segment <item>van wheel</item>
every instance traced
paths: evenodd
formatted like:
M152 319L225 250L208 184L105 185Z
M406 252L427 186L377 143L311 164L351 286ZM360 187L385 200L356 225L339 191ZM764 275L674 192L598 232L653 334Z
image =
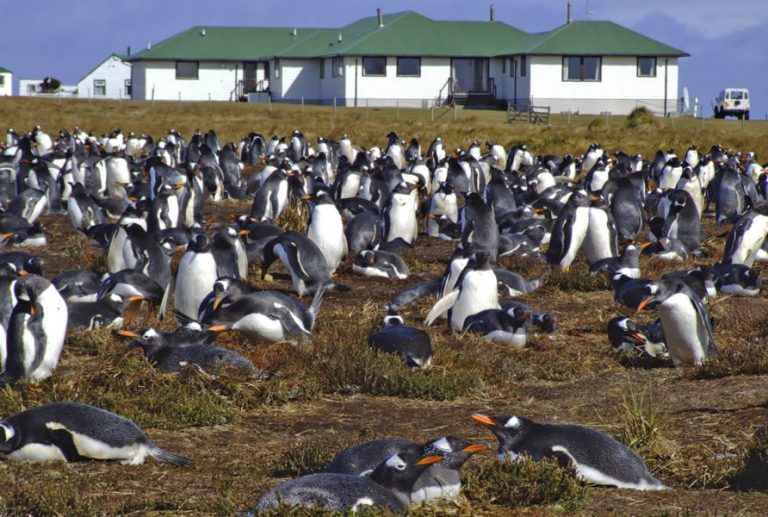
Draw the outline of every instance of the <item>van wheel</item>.
M750 118L749 111L746 111L744 114L744 116L745 120L749 120Z

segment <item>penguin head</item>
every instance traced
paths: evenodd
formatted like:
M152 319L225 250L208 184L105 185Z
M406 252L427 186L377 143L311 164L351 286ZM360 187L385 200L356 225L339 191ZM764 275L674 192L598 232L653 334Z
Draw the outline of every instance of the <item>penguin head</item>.
M204 253L210 251L210 243L208 238L203 234L198 234L193 237L189 242L187 247L187 251L192 251L198 253Z
M0 452L7 454L17 449L22 437L19 431L8 421L0 422Z
M526 436L530 429L532 423L530 420L514 415L492 416L488 416L480 414L473 414L472 419L476 422L485 426L496 436L499 442L498 452L501 454L511 449Z
M145 350L145 351L163 345L165 340L162 334L151 328L138 331L119 330L115 333L120 336L133 339L128 346L132 348L139 347Z
M390 308L387 315L384 318L382 322L382 328L388 327L399 326L404 326L404 320L394 309Z
M522 327L525 323L531 319L530 313L520 307L513 307L505 312L506 316L507 322L512 328L518 328Z
M460 438L452 436L445 436L424 444L422 454L430 456L444 456L440 466L450 469L459 469L473 454L484 451L488 448L484 445L480 444L474 444Z
M423 456L405 452L401 452L390 457L381 464L371 473L370 478L384 487L396 493L403 494L409 494L412 486L424 470L434 463L440 462L443 458L441 455Z
M653 308L662 303L672 296L679 293L684 292L688 295L690 290L683 281L675 278L668 278L649 283L644 290L644 296L637 309L638 312L648 307Z
M491 256L487 251L476 251L470 258L468 262L466 267L470 269L477 270L487 270L491 268L490 262Z

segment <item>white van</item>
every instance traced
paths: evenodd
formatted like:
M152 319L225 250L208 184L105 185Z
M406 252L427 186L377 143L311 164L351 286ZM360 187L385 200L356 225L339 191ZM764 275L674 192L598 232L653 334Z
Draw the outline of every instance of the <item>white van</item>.
M715 101L714 108L714 118L724 118L727 116L732 116L749 120L749 116L750 102L748 89L744 88L729 88L721 90Z

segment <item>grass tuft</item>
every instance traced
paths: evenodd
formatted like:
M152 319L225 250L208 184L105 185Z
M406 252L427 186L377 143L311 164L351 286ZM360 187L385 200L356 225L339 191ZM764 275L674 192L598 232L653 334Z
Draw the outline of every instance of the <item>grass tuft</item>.
M270 474L275 477L295 477L320 472L343 450L360 443L360 438L345 436L337 439L317 440L307 440L299 443L287 451L279 458L274 461L270 467Z
M619 435L619 440L632 449L650 451L659 448L663 441L659 418L650 405L649 398L646 398L645 388L639 395L631 386L624 396L621 406L621 417L622 425Z
M768 342L764 339L735 343L726 349L720 350L718 355L710 359L698 368L687 369L686 374L689 379L712 379L736 375L759 375L768 374Z
M637 128L654 128L659 127L660 124L653 113L645 107L640 107L636 108L628 115L626 124L628 128L636 129Z
M473 463L464 468L464 494L472 501L482 505L488 504L510 508L537 506L546 506L567 512L574 512L587 504L589 488L577 479L573 470L560 467L554 460L535 461L527 457L523 457L519 461L509 462Z
M287 231L295 231L301 233L305 233L307 229L308 220L310 212L307 204L299 200L292 199L286 207L276 221L276 224L282 227Z

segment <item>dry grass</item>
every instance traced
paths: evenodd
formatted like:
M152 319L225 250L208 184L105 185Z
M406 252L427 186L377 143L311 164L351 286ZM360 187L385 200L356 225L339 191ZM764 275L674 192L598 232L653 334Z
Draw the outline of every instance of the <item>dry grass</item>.
M503 465L479 457L464 468L468 497L441 506L413 508L411 515L507 515L512 511L539 515L567 511L587 514L688 512L695 515L715 508L728 513L759 513L768 503L764 485L742 495L743 480L762 476L763 449L746 439L765 417L766 346L768 295L753 298L721 297L710 305L720 355L700 368L682 369L631 360L612 352L604 331L609 319L623 313L644 324L656 315L652 312L633 314L614 304L605 278L589 276L581 259L567 272L554 271L542 288L522 300L558 318L558 333L530 336L527 348L518 350L471 335L451 333L441 322L428 329L435 350L432 369L409 371L398 358L369 351L365 339L380 323L387 301L409 283L440 275L454 245L420 236L413 252L405 256L415 278L395 283L350 274L351 257L340 267L337 281L352 288L346 293L327 293L312 339L298 343L252 343L232 333L218 341L248 357L271 377L262 381L209 376L191 368L178 375L162 374L106 331L74 332L68 337L61 363L52 378L37 385L23 383L0 390L0 414L6 415L53 400L82 400L135 419L159 445L194 459L193 468L176 469L151 463L137 468L97 462L84 465L22 465L0 462L0 479L8 489L0 498L1 515L183 514L232 515L247 509L282 477L315 471L345 446L384 436L421 440L452 434L474 440L488 440L467 417L473 412L516 413L542 421L580 423L609 432L637 450L659 478L677 489L655 494L593 488L588 490L567 471L548 464ZM658 129L628 128L626 117L601 118L589 128L592 117L554 117L552 128L504 124L504 113L460 111L456 124L447 115L431 123L424 111L403 109L398 122L392 110L339 109L335 119L330 109L307 107L302 115L298 107L210 103L95 102L0 98L0 120L20 131L41 123L49 132L76 125L99 132L121 129L162 135L172 126L188 136L196 127L217 129L223 141L236 141L251 130L270 136L301 128L310 140L321 135L332 138L348 133L360 146L383 145L386 132L394 129L403 138L417 137L425 148L438 133L449 148L487 139L508 145L524 142L538 154L581 152L594 140L606 148L651 156L659 148L685 149L691 142L706 150L712 143L768 154L768 123L750 120L742 131L740 122L657 119ZM43 217L51 244L42 252L48 277L76 267L104 269L104 255L71 230L66 217ZM704 227L707 265L719 259L727 228L715 227L706 215ZM501 264L530 278L541 277L545 266L531 258L505 257ZM248 201L206 205L206 216L223 223L232 213L248 213ZM401 311L407 323L420 328L433 300L428 298ZM642 256L643 277L654 278L681 265ZM262 282L253 271L248 280L257 288L290 289L284 268L274 265L275 283ZM280 222L299 231L306 223L306 208L296 204ZM768 267L758 263L757 269L765 278ZM147 322L168 329L171 323Z

